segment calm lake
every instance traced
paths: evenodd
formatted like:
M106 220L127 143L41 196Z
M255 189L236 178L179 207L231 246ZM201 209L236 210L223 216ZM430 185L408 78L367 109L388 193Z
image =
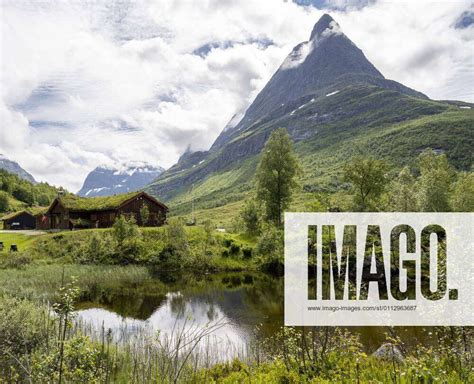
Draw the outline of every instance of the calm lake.
M284 309L283 304L283 278L275 278L264 274L254 273L196 274L175 275L167 273L134 285L110 287L103 290L97 288L89 300L78 305L78 315L76 320L98 335L110 329L115 339L132 338L136 335L145 333L152 337L156 337L158 331L161 338L186 330L195 334L205 329L209 331L205 341L211 344L213 349L217 348L222 359L228 359L245 354L246 347L257 337L269 338L273 336L283 324ZM350 331L358 333L368 354L374 351L385 341L385 334L389 332L389 327L351 327ZM395 332L408 347L418 343L429 344L433 341L432 329L423 327L396 327Z

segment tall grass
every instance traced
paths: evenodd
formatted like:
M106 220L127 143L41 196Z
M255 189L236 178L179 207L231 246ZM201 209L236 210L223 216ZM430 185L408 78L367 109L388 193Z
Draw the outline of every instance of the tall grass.
M77 284L82 296L85 296L99 287L102 289L120 284L125 286L130 285L136 285L152 278L148 269L144 267L136 266L125 266L127 267L68 264L64 265L56 264L48 265L29 265L22 269L0 269L0 295L7 295L34 300L44 300L49 301L55 298L56 293L64 282L64 278L68 282L72 276L77 277Z

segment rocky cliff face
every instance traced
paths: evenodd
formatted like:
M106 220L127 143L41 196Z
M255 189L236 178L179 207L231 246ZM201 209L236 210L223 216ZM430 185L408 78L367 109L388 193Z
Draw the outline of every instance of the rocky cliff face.
M33 183L37 183L36 182L33 176L22 168L18 163L7 158L4 155L0 154L0 169L4 169L9 172L17 175L21 178Z
M79 196L89 197L100 196L106 196L140 190L159 176L165 170L161 167L143 166L132 166L122 169L111 168L105 167L98 167L88 174L81 189L78 193Z

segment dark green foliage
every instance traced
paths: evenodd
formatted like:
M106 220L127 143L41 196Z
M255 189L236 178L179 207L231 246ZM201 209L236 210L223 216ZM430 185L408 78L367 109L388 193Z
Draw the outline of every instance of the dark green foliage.
M283 263L284 265L283 256L283 231L272 225L266 225L259 238L255 251L260 259L260 268L264 271L268 272L272 274L281 275L283 272Z
M246 259L250 259L252 256L252 248L248 247L244 247L243 249L242 247L242 253L244 258Z
M284 210L288 207L291 201L293 192L297 186L296 178L300 171L299 163L293 151L292 142L285 128L279 128L272 133L263 150L261 160L257 170L256 178L257 182L257 198L264 204L266 213L266 218L279 226L282 224L283 214Z
M240 252L240 246L238 244L234 243L232 243L229 249L230 254L233 255L238 255Z
M234 243L234 239L224 238L223 243L224 246L228 248Z
M0 212L6 212L10 210L10 204L9 197L8 193L4 191L0 191Z

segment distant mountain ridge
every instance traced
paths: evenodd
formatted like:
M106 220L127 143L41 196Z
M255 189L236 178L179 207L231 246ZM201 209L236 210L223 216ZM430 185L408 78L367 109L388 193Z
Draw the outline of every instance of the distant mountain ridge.
M159 176L164 170L163 168L146 165L130 166L121 169L102 166L96 168L88 174L81 189L78 193L79 196L87 197L102 196L107 196L140 190Z
M322 187L337 188L341 165L357 152L370 153L401 165L407 164L425 148L430 147L447 153L451 161L460 168L468 169L472 163L470 146L473 142L472 126L474 118L470 103L432 101L424 94L395 81L386 79L370 62L363 53L342 31L340 27L330 15L323 15L314 27L309 40L296 45L242 116L240 113L233 117L208 151L188 153L147 187L147 191L172 204L177 212L185 212L190 209L192 199L197 207L210 208L243 198L251 187L259 154L272 131L279 127L285 127L295 143L295 148L305 167L303 186L306 191Z
M21 178L35 184L37 183L33 176L25 170L16 162L9 159L5 156L1 154L0 155L0 169L4 169L9 172L17 175Z

